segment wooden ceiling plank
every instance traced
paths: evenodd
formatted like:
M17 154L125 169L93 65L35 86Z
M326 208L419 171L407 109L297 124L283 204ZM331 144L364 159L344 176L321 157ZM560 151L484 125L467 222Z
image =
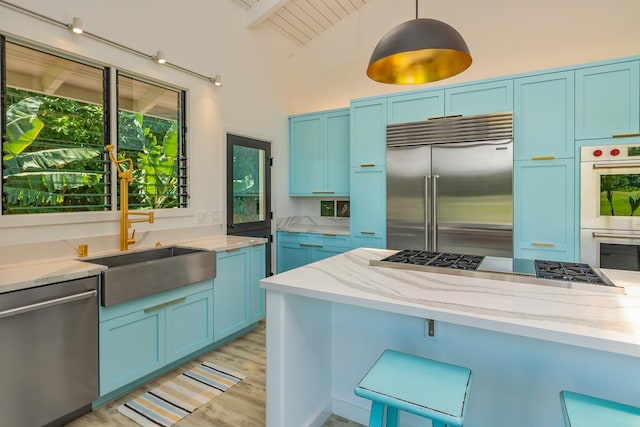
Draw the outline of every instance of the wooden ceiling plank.
M315 16L310 13L316 12L316 16L318 11L304 9L299 6L298 2L292 1L283 9L287 9L291 14L295 16L306 25L313 30L316 35L322 33L327 27L322 25Z
M247 11L247 27L251 29L255 29L264 21L270 17L290 1L288 0L260 0Z
M302 33L296 28L277 14L275 14L269 17L269 21L281 32L286 35L300 45L304 45L311 40L309 37Z
M275 14L281 17L284 21L288 22L292 27L296 28L299 32L303 34L310 40L319 34L313 30L313 29L298 17L291 12L287 7L283 7Z
M328 21L333 25L337 24L341 19L339 15L338 15L327 5L326 0L308 0L311 5Z

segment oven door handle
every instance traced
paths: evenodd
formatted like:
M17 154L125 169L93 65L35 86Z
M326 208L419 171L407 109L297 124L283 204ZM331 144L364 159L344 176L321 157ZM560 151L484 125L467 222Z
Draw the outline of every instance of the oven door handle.
M593 165L593 169L608 169L629 168L640 168L640 163L622 163L608 164L596 163L594 164Z
M633 239L640 239L640 235L627 235L621 234L607 233L593 232L592 235L595 238L612 238Z

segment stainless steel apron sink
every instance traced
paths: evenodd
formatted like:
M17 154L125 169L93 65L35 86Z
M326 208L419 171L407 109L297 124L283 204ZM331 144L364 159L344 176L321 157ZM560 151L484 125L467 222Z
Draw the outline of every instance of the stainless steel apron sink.
M101 305L106 307L214 278L216 274L216 252L174 246L139 251L122 253L115 255L81 260L85 262L102 265L109 268L101 273Z

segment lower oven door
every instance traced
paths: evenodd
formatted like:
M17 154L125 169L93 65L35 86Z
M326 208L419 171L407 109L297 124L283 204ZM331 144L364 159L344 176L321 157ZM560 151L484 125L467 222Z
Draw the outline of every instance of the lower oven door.
M580 260L595 267L635 271L640 271L640 231L627 231L595 229L581 229L581 243Z

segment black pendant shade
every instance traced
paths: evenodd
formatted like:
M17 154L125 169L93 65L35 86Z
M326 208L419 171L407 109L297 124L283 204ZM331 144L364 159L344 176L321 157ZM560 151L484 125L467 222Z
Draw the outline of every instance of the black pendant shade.
M456 75L468 68L472 61L469 50L462 36L451 26L438 20L421 18L405 22L392 29L379 41L372 54L366 74L373 80L384 83L397 84L420 84L444 79Z

